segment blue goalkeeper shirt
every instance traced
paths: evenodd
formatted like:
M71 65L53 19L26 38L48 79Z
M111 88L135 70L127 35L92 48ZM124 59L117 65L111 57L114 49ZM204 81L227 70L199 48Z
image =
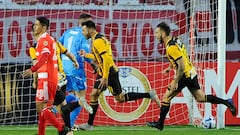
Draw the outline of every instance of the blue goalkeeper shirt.
M70 52L75 56L79 64L79 69L76 69L73 64L72 62L67 56L63 55L62 56L62 60L64 71L65 72L67 76L74 76L79 77L83 79L85 79L86 76L84 70L84 62L86 61L90 63L92 61L89 59L85 59L85 58L80 56L78 52L82 49L86 51L88 54L90 51L90 47L88 41L84 36L82 33L82 28L78 26L69 29L64 32L62 36L58 39L67 49Z

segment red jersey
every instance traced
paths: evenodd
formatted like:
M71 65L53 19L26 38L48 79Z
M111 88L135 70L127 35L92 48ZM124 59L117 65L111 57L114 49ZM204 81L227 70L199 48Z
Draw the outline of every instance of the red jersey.
M55 84L57 84L58 80L58 67L57 63L56 48L56 43L54 39L47 33L43 33L39 38L36 47L36 58L37 62L40 60L44 53L48 53L49 55L46 62L37 69L38 77L38 79L42 79L46 80Z

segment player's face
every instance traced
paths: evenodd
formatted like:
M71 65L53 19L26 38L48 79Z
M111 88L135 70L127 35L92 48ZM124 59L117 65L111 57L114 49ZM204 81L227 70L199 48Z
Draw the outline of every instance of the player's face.
M39 21L37 20L36 20L33 27L33 34L36 36L42 33L43 31L43 27Z
M91 38L91 33L90 33L88 28L84 25L82 28L82 33L87 39Z
M162 33L163 33L160 28L156 28L155 32L155 36L156 38L159 43L163 43L163 38Z

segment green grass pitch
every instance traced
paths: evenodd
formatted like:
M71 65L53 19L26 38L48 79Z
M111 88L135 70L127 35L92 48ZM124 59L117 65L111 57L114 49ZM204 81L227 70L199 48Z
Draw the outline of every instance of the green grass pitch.
M95 126L93 131L76 131L75 130L74 135L236 135L240 133L240 127L238 126L233 126L227 127L224 129L219 130L215 129L206 129L198 128L191 126L166 126L164 130L163 131L159 131L153 128L148 127L144 126ZM37 132L37 127L35 126L0 126L0 135L35 135ZM53 127L49 126L46 131L46 135L57 135L57 131Z

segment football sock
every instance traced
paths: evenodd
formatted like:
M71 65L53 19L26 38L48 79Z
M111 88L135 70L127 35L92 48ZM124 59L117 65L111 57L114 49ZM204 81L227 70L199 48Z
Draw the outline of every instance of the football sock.
M127 93L123 96L125 96L125 101L130 101L144 98L150 98L150 97L149 93L139 93L129 92L131 93Z
M93 112L92 114L89 114L88 124L91 125L93 125L94 120L98 107L99 106L98 101L91 101L90 104L91 108L92 106Z
M40 116L38 116L39 118L38 122L39 120L38 125L38 135L45 135L46 124L46 120L45 122L42 112L41 111L38 115Z
M78 117L78 116L81 111L82 107L80 106L76 108L70 113L70 126L73 127L75 122Z
M211 95L205 95L205 101L208 102L215 104L221 104L228 105L228 101L226 100L224 100L215 96Z
M65 124L65 126L69 127L70 128L71 128L70 119L70 113L62 113L62 118Z
M57 119L54 115L49 109L46 108L42 110L42 114L45 121L46 120L53 126L59 130L57 131L62 131L63 130L63 126Z
M170 107L170 103L163 102L161 108L159 121L158 121L160 125L163 125L164 123L164 121L168 112L169 112Z

